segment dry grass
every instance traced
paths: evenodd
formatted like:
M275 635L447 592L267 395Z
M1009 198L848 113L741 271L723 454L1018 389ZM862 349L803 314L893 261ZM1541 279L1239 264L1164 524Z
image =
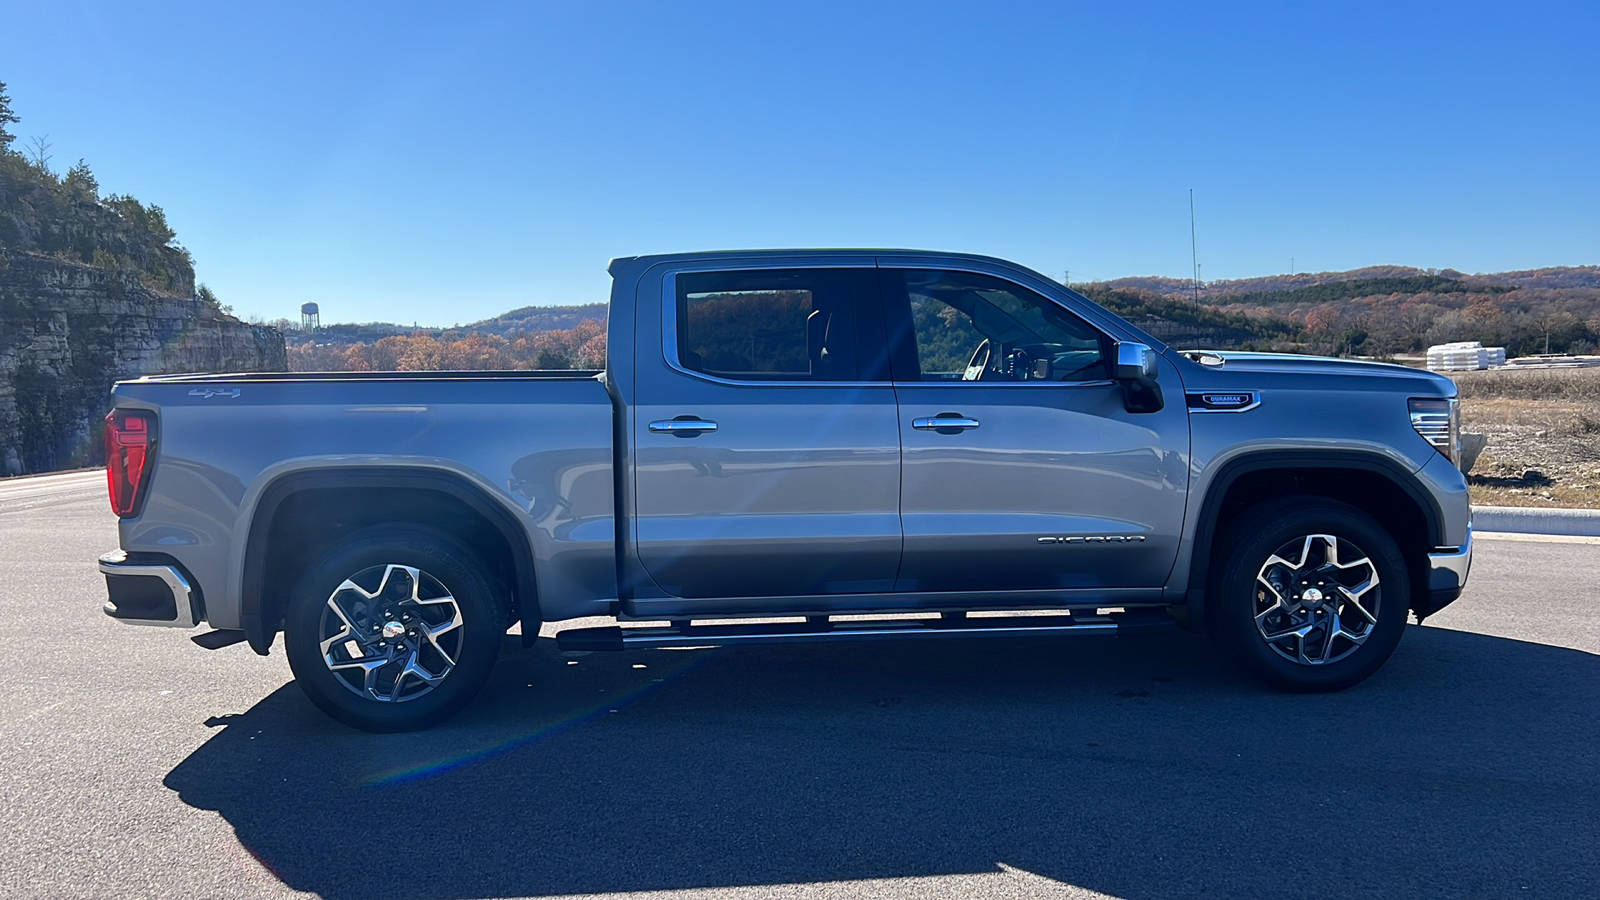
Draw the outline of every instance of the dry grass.
M1489 442L1469 476L1473 502L1482 505L1600 508L1600 368L1585 369L1475 372L1454 374L1462 398L1463 430L1487 434Z
M1489 371L1452 373L1462 399L1523 399L1543 401L1568 400L1600 404L1600 367L1592 368L1529 370L1502 369Z

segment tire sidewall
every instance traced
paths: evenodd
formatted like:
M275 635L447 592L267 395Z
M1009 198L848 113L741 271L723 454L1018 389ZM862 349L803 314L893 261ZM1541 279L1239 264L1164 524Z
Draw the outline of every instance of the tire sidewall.
M388 732L414 730L435 725L462 709L482 687L495 663L506 614L484 566L469 549L443 534L420 528L386 526L363 531L337 544L304 574L289 599L285 616L285 649L297 682L315 705L340 722L365 731ZM455 600L463 620L463 636L458 663L435 689L408 701L389 703L366 699L349 690L327 666L321 655L319 630L327 600L342 581L365 568L390 564L412 566L439 580Z
M1223 543L1228 556L1213 591L1214 602L1208 605L1208 629L1233 659L1251 673L1282 690L1309 692L1341 690L1367 678L1385 663L1403 636L1409 614L1410 584L1408 568L1394 538L1368 515L1354 508L1331 501L1289 499L1243 513ZM1310 534L1328 534L1358 546L1374 564L1379 577L1379 602L1377 620L1369 637L1347 657L1325 665L1305 665L1282 657L1262 639L1254 619L1254 598L1257 575L1269 556L1282 545Z

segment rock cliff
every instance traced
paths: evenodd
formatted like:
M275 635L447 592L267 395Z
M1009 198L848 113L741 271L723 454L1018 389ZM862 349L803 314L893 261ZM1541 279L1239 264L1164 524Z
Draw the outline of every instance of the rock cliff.
M241 371L281 371L287 368L284 337L271 327L243 323L192 295L192 270L184 272L191 284L182 294L156 289L138 275L46 254L8 249L0 241L0 475L12 475L97 464L103 461L102 420L109 407L109 389L115 380L146 374Z

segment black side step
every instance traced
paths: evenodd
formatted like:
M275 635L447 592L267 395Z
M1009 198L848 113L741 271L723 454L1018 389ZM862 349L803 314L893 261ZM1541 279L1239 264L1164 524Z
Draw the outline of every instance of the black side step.
M1136 609L1104 615L1080 614L1041 616L1004 616L975 618L958 615L935 619L899 619L831 621L824 617L810 617L804 622L697 625L678 621L669 626L606 626L565 630L556 635L560 650L589 651L616 651L624 649L827 641L936 638L970 636L1029 636L1071 634L1129 635L1177 630L1177 622L1163 609Z

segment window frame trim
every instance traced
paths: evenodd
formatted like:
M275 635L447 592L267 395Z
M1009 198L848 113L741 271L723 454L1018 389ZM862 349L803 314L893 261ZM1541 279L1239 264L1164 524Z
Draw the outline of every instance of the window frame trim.
M712 384L741 387L835 387L890 386L894 385L892 367L887 380L829 381L802 380L745 380L731 379L689 369L680 362L677 328L678 316L677 275L688 273L785 270L802 269L856 269L872 271L878 268L875 259L833 259L798 260L790 262L774 260L751 261L744 263L692 263L673 266L662 273L661 322L663 359L669 368L683 375ZM874 275L868 301L883 306L878 280Z

